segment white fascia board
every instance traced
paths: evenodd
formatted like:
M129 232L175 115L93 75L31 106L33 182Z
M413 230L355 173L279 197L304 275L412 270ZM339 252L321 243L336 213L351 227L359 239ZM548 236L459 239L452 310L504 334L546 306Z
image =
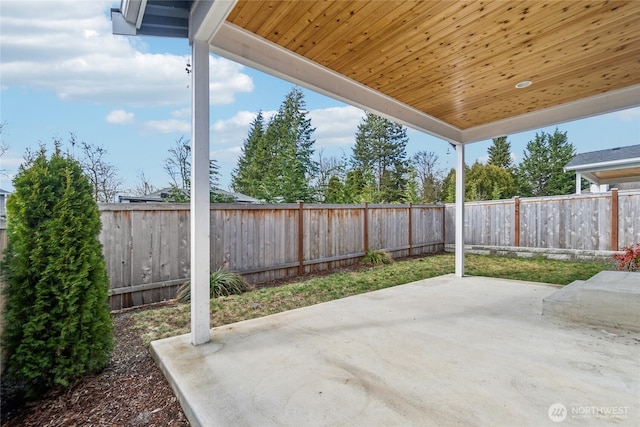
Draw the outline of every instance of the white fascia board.
M626 88L609 92L595 96L526 114L515 117L486 124L463 130L461 142L466 143L476 142L536 129L571 121L604 114L635 107L640 105L640 84Z
M357 82L328 68L307 59L276 44L255 35L233 24L224 22L211 42L210 50L216 54L239 63L256 69L330 97L390 119L455 144L462 143L462 133L460 129L450 125Z
M133 36L137 35L137 31L135 25L136 24L128 23L123 14L120 10L112 9L111 12L112 30L112 34L116 35Z
M236 4L238 0L196 0L191 9L189 23L189 39L191 43L194 39L206 41L210 43L225 20Z
M565 171L574 170L584 172L593 172L609 170L621 169L635 167L640 167L640 158L635 158L621 159L595 163L565 167Z
M147 0L141 0L137 17L136 22L136 29L140 29L142 22L146 9L147 4Z

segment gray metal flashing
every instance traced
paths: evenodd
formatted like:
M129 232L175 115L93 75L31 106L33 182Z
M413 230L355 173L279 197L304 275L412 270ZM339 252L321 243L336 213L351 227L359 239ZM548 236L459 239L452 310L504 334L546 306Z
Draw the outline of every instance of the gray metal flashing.
M155 36L179 38L187 38L189 34L189 14L194 0L122 0L120 9L111 9L113 34L134 36L139 35Z
M583 170L594 169L601 170L618 168L619 166L630 167L635 163L640 164L640 144L628 146L577 154L565 167L565 170Z

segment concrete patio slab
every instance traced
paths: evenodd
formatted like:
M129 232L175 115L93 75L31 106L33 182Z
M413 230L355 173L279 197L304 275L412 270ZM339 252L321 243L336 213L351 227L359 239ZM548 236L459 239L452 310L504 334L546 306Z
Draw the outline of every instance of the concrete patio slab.
M585 327L542 316L542 300L558 288L534 283L475 277L458 278L448 275L212 329L210 344L192 347L189 334L152 342L151 351L172 386L193 426L324 426L335 425L364 426L531 425L640 425L640 334L627 331Z

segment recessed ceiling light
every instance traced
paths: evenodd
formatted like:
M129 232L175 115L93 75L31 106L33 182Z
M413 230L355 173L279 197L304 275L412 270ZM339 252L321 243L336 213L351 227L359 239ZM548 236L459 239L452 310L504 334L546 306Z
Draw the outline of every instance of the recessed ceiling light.
M527 80L519 82L515 86L515 88L520 89L525 88L531 85L532 83L531 81Z

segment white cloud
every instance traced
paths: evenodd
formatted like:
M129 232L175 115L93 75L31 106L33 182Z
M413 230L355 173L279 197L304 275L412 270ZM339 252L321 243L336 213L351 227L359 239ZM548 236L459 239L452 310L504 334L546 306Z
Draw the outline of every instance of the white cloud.
M145 126L146 130L152 133L169 133L178 132L188 134L191 130L191 126L190 122L184 120L172 119L166 120L153 120L145 122Z
M20 155L14 151L8 150L0 159L0 170L17 170L20 165L24 162L24 158Z
M333 107L322 109L312 110L309 112L313 125L316 129L314 136L317 148L346 146L350 146L354 144L357 128L365 114L363 110L352 106L346 106L342 107Z
M0 15L3 87L23 86L54 92L60 99L137 106L183 105L189 103L191 78L185 70L190 55L145 52L143 39L112 35L108 11L114 2L110 0L90 1L77 0L35 1L3 1ZM253 91L253 80L242 72L243 66L221 58L210 57L211 104L227 104L233 102L236 93ZM185 52L189 48L185 40Z
M134 113L125 111L125 110L120 109L112 111L105 117L105 122L113 124L128 124L133 122L134 118Z
M171 116L175 118L187 118L191 117L191 109L190 107L186 107L179 110L176 110L171 112Z
M622 121L628 122L629 121L640 121L640 107L632 108L608 114L611 115L610 116Z
M238 111L235 115L228 119L224 120L217 120L211 127L213 131L218 132L225 132L232 129L244 129L248 130L250 124L256 117L257 113L253 112L245 111Z
M234 144L237 148L241 147L248 134L252 122L255 118L258 112L243 111L239 111L228 119L220 119L215 121L211 127L212 132L211 137L211 141L212 145L217 145ZM262 113L266 124L271 117L277 112L273 111L263 111Z
M357 127L364 115L363 111L357 108L349 106L312 110L308 111L313 125L316 129L312 137L316 140L315 148L350 146L354 143ZM241 152L241 148L248 134L252 122L256 116L257 112L245 111L239 111L229 118L216 120L211 127L211 147L229 145L233 147L214 151L214 153L225 153L224 158L235 163ZM263 111L265 126L277 111ZM236 153L235 157L229 157L231 153Z
M228 148L225 149L215 150L210 153L210 158L216 160L219 165L236 165L238 159L242 152L241 147L237 146Z

